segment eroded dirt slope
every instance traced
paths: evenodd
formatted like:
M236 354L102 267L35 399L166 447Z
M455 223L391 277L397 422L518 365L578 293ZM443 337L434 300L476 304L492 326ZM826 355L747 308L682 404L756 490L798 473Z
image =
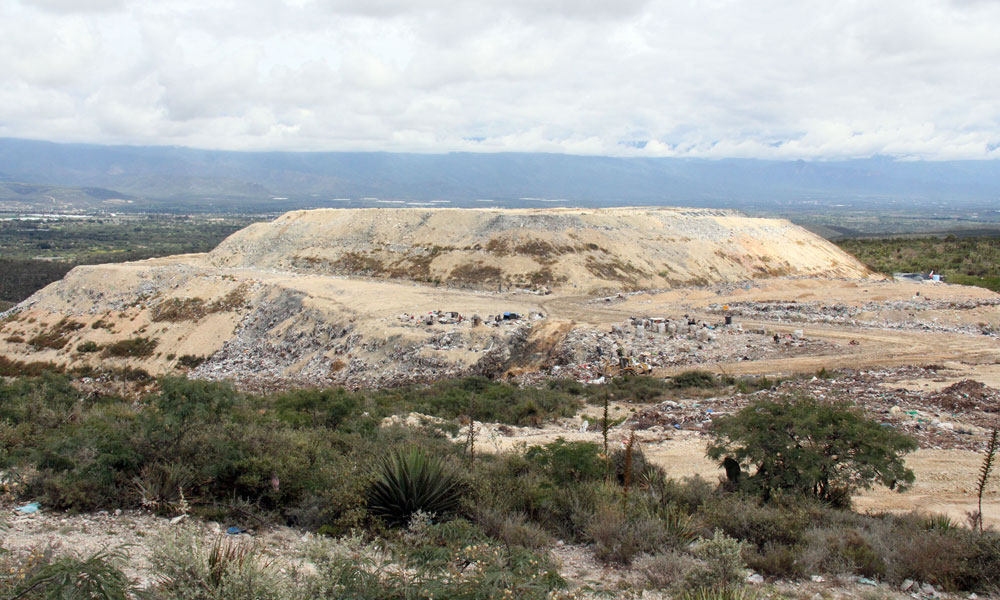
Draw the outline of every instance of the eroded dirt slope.
M578 291L651 289L785 275L860 277L869 274L863 265L827 241L785 220L750 218L733 211L666 208L618 208L595 210L569 209L531 210L414 209L311 210L290 212L272 222L255 224L231 236L210 253L209 260L216 267L273 269L308 274L363 276L442 283L453 286L492 290L502 287L541 288L570 288Z

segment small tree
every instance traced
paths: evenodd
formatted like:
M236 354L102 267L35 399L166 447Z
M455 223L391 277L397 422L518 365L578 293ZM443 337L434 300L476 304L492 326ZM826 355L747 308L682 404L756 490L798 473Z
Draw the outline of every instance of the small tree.
M810 398L766 400L749 405L738 413L715 420L711 432L714 438L707 451L707 456L721 462L730 456L753 474L743 479L742 486L768 497L776 490L797 494L810 495L831 503L847 505L854 490L880 484L902 491L915 480L912 471L904 467L902 456L918 446L913 439L869 419L858 409L845 403L822 402Z

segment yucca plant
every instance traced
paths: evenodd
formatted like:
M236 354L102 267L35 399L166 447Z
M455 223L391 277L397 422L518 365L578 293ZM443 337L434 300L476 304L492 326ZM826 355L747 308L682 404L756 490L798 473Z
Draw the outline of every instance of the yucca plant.
M458 479L440 459L417 449L406 452L396 452L381 459L374 482L368 493L368 509L374 515L383 519L392 526L406 525L413 514L419 511L439 517L453 513L459 504L462 488Z
M12 600L18 600L29 597L57 600L128 600L135 590L132 583L118 565L128 558L120 549L114 551L102 551L85 558L65 557L43 566L8 597Z
M721 586L701 587L681 592L677 597L681 600L757 600L762 597L759 592L746 586L739 585L735 586Z

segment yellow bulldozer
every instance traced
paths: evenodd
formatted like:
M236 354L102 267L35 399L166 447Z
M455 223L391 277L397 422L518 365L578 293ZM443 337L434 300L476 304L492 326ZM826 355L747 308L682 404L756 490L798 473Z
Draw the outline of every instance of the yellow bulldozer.
M641 355L638 360L633 356L620 356L615 359L609 360L603 367L601 375L607 378L642 375L649 375L652 371L652 366L643 359L648 359L647 355Z

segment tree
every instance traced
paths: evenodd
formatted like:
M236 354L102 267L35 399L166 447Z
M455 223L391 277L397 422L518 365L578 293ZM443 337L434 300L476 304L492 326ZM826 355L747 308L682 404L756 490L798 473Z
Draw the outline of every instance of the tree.
M859 409L848 404L820 401L810 398L757 401L734 415L722 417L713 422L711 433L714 438L707 451L709 457L723 463L728 456L753 474L741 479L740 486L768 497L775 491L813 496L827 502L843 505L849 504L852 492L860 488L867 489L878 483L901 491L914 481L913 472L905 467L902 456L918 446L913 439L867 418Z

